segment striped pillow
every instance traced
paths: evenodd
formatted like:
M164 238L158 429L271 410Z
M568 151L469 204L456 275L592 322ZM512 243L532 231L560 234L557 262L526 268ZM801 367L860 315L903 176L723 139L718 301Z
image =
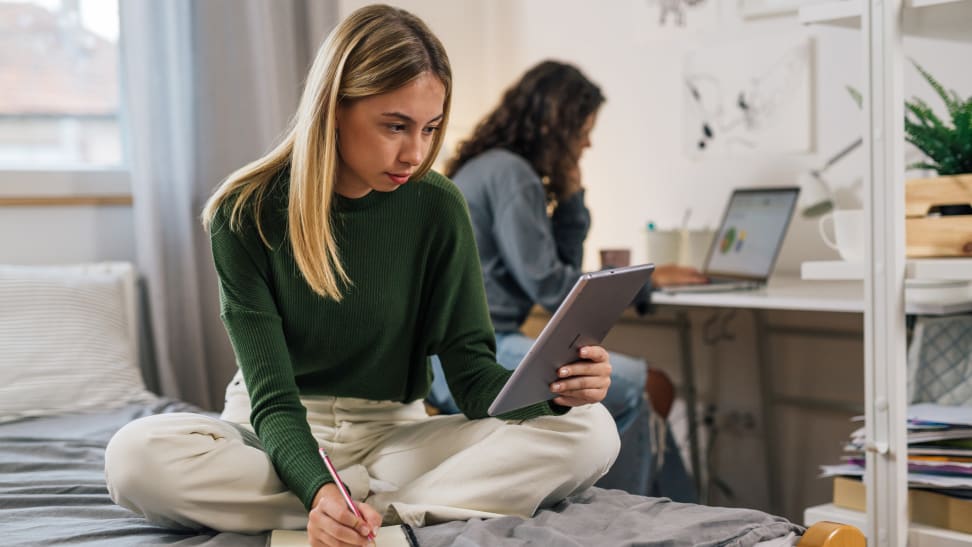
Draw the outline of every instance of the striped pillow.
M151 400L155 396L146 390L137 363L136 318L134 312L134 277L130 264L107 263L75 266L0 266L0 423L27 417L110 409L130 402Z

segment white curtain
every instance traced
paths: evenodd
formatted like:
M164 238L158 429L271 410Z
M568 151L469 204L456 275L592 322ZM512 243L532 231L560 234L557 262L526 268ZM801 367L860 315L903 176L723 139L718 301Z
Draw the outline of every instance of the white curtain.
M121 64L127 127L128 159L131 166L137 265L145 285L151 351L160 392L211 409L221 409L223 387L235 370L235 359L219 318L218 291L207 237L199 222L200 209L216 185L229 173L266 152L284 130L296 107L305 74L315 51L337 19L336 3L311 0L121 0Z

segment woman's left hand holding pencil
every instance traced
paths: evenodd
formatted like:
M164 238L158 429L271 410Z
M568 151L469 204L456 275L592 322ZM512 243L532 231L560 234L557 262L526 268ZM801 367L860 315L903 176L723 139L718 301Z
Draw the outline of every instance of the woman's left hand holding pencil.
M362 518L356 517L348 506L336 484L328 483L321 487L315 496L312 509L309 514L307 533L312 547L353 546L370 545L374 541L368 537L376 534L381 525L382 518L372 507L362 502L354 502Z

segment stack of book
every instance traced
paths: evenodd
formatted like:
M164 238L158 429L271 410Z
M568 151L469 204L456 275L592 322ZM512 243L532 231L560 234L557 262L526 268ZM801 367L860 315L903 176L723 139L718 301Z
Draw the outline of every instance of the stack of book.
M924 403L910 406L908 413L908 459L909 509L912 521L968 533L972 533L972 407L956 407ZM865 470L865 431L861 428L852 433L840 465L822 466L823 476L834 477L834 505L859 510L865 509L865 488L861 480Z

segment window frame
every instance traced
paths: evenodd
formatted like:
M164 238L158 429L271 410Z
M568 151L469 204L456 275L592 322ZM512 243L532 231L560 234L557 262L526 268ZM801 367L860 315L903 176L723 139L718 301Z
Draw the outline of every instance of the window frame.
M0 168L0 201L14 202L14 200L35 199L41 202L48 200L57 200L65 198L128 198L132 197L130 172L124 165L120 167L81 169L43 169L29 170L21 169L13 170Z
M70 202L75 197L79 204L96 204L100 201L117 204L131 203L132 191L128 121L124 96L125 89L124 74L121 65L122 32L119 27L119 39L114 46L118 49L117 81L119 96L117 122L119 127L120 163L116 165L94 166L60 166L55 163L46 164L0 166L0 204L14 205ZM120 0L115 3L120 8Z

